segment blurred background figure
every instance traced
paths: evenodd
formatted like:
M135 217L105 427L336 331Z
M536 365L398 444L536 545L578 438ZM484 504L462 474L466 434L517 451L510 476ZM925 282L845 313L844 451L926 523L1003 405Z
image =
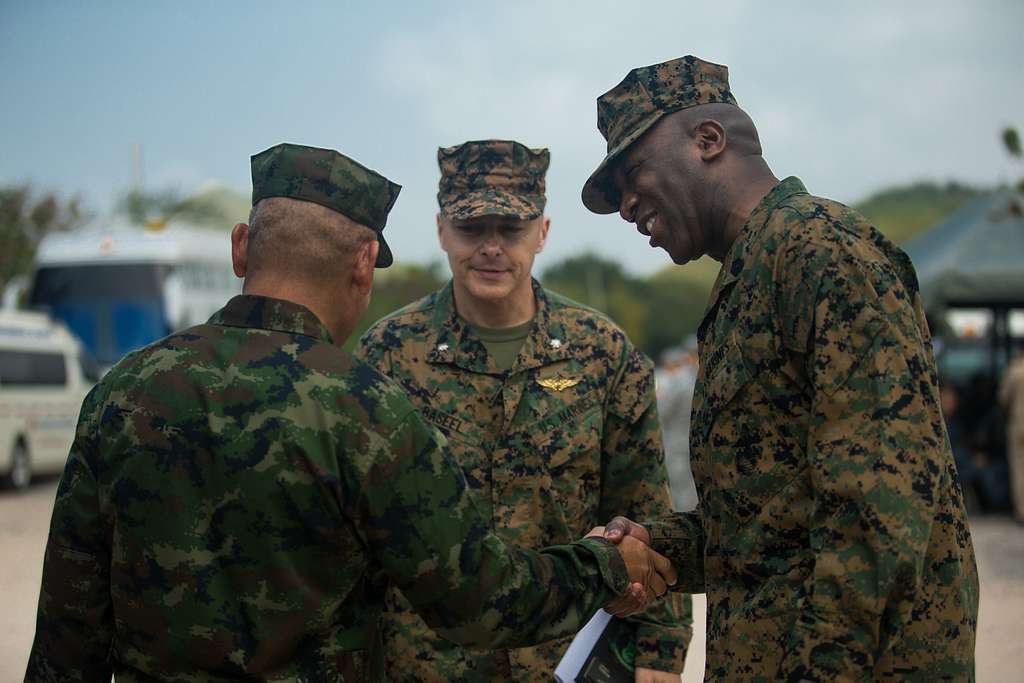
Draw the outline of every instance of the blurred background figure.
M699 501L690 465L689 436L691 410L697 372L696 336L690 335L682 346L670 348L662 354L661 363L656 372L656 393L665 451L666 467L668 473L673 505L676 511L691 511L695 509Z
M1009 505L1009 491L1004 443L997 433L1002 431L1002 413L991 399L988 384L980 374L971 383L966 394L967 400L961 401L962 392L947 378L940 378L940 394L941 406L968 510L972 513L1005 512Z
M1017 349L1016 358L1004 374L999 393L1000 403L1006 411L1006 435L1009 470L1012 482L1012 504L1014 517L1019 522L1024 523L1024 345Z

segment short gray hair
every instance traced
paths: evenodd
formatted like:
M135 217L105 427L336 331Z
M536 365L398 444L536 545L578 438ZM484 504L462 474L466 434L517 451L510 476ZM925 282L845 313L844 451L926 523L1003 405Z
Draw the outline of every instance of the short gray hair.
M342 274L359 248L368 241L376 239L376 233L371 229L353 221L342 214L312 202L283 197L271 197L259 201L251 210L249 218L248 265L253 272L272 270L281 275L309 280L332 279Z

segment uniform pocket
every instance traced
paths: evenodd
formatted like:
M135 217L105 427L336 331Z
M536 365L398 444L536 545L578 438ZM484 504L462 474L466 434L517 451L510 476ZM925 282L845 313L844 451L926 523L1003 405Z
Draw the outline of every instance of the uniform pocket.
M570 529L585 526L596 516L596 506L600 488L602 417L600 406L595 404L576 415L569 421L548 424L531 432L533 451L526 459L535 461L537 469L545 472L548 485L561 514Z

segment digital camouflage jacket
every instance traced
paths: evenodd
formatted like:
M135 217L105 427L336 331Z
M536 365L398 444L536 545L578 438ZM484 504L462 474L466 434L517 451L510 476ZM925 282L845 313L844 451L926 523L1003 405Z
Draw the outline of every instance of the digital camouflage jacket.
M356 354L400 384L424 417L446 433L453 455L463 468L479 509L500 538L528 548L573 540L617 514L662 515L671 510L650 360L634 348L621 330L603 315L533 284L538 309L534 325L510 371L502 372L454 309L452 284L380 320L366 333ZM565 638L539 647L488 653L465 651L437 637L394 591L383 621L389 678L401 681L533 681L549 679L569 640ZM637 666L680 672L691 633L690 598L678 594L635 618Z
M208 322L164 339L124 358L87 397L57 497L46 552L36 631L26 681L108 681L113 672L118 682L321 681L382 680L383 672L375 628L389 581L398 585L425 620L446 637L474 648L520 646L571 633L628 583L621 557L601 538L531 552L513 548L489 532L441 435L421 418L398 386L333 345L326 329L304 306L245 294L233 299Z
M854 211L838 203L809 195L798 178L779 182L752 213L726 257L699 332L700 366L691 427L692 466L702 501L698 512L651 525L655 548L676 560L682 590L707 590L709 612L706 681L973 681L979 583L965 509L939 405L936 370L916 277L909 259Z

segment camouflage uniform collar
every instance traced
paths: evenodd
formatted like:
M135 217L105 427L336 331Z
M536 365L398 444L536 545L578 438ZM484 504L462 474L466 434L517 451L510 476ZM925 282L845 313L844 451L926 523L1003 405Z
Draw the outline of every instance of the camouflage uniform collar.
M567 337L567 331L560 317L556 315L543 287L534 279L532 283L537 306L534 328L522 347L520 355L512 369L513 372L529 368L543 366L570 357L573 349L572 340Z
M261 329L313 337L326 343L334 344L329 331L309 309L302 305L289 301L261 296L241 294L230 299L224 307L215 313L208 322L215 325Z
M713 289L711 301L715 301L718 292L723 288L737 279L744 270L749 243L767 221L772 212L789 197L796 194L807 194L807 189L799 178L791 176L780 182L770 190L751 213L741 229L725 258Z
M449 281L435 296L432 327L436 334L426 358L429 363L448 363L472 372L491 374L505 374L487 353L483 344L471 330L469 324L458 315L454 303L453 283ZM537 307L533 326L521 349L518 357L508 373L512 374L529 368L542 366L569 357L572 346L566 335L565 327L552 313L550 303L544 290L534 278L532 284Z

